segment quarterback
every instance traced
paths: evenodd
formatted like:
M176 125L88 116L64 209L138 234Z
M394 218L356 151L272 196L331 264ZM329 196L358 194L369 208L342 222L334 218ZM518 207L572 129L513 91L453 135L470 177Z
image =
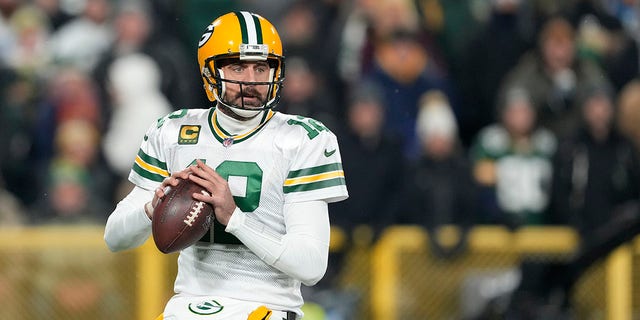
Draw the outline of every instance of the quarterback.
M327 203L348 198L336 136L322 124L314 119L280 113L272 109L277 106L283 84L285 65L281 41L274 26L260 15L242 11L226 14L216 19L207 27L198 44L198 61L207 97L216 105L209 109L183 109L170 114L153 123L145 135L129 176L135 187L117 206L108 219L105 230L105 241L113 252L140 246L150 237L154 206L163 195L165 187L177 184L177 178L190 179L205 188L210 195L194 194L194 199L212 204L215 214L215 221L208 234L195 244L181 251L178 260L178 272L174 286L175 295L170 299L159 319L173 320L192 319L301 319L302 300L300 285L313 285L323 277L327 266L330 228Z

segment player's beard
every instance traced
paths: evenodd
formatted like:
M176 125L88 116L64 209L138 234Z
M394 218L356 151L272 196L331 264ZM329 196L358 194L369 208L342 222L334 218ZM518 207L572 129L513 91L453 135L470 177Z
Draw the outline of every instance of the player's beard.
M258 89L254 86L245 86L247 87L242 89L243 85L241 85L242 90L235 95L234 100L236 106L240 106L246 109L262 109L266 102L266 94L261 94Z
M249 120L259 115L263 111L267 101L266 94L261 94L255 86L247 86L239 85L241 86L239 91L235 93L231 99L225 99L225 103L233 107L227 106L223 104L219 104L218 108L226 114L237 120ZM225 94L228 96L229 92Z

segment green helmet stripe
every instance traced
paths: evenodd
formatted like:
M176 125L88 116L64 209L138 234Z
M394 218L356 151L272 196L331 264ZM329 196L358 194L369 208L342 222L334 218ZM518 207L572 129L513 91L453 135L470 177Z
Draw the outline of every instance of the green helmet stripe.
M237 11L234 12L238 19L240 26L242 37L242 43L247 44L263 44L262 32L260 22L257 16L248 12L244 11Z
M262 31L260 22L257 16L256 15L252 15L253 20L254 22L256 34L256 38L257 44L263 44Z
M248 43L248 38L247 27L246 23L242 14L242 12L234 12L238 19L240 26L241 33L242 37L242 43Z

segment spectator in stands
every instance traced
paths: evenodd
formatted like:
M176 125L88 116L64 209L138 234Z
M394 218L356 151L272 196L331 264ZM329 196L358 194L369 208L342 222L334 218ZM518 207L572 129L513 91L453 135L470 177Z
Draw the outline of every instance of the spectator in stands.
M37 83L25 76L18 74L15 70L0 66L0 151L0 174L4 180L4 185L6 189L20 199L23 204L27 206L33 203L37 194L33 182L37 180L38 175L33 168L31 157L34 142L33 129L37 114L35 104L36 96L39 92Z
M51 36L49 50L51 51L53 62L58 65L75 67L85 72L89 72L93 70L100 56L107 51L113 40L114 34L110 18L112 7L111 1L105 0L87 0L84 5L82 15L74 18L54 32Z
M555 221L568 224L576 228L583 237L583 241L587 244L591 234L612 219L620 207L639 200L640 194L640 164L635 146L627 139L619 133L615 125L615 106L613 100L613 91L608 87L597 86L586 92L580 99L582 125L560 144L554 162L553 193L553 210Z
M431 34L438 45L442 50L443 61L449 70L456 67L460 60L462 54L466 54L468 44L477 33L486 21L478 19L477 8L482 6L486 2L480 3L474 3L474 1L421 0L416 0L416 10L420 17L421 26L427 33ZM487 6L495 5L507 6L509 5L517 7L520 0L511 0L503 1L486 1Z
M136 53L148 55L160 67L160 91L170 102L173 109L178 109L190 107L200 107L201 101L200 78L193 77L190 71L195 67L188 63L188 57L182 44L171 34L158 29L153 20L154 13L146 0L123 1L116 8L116 13L113 24L114 40L100 58L92 75L98 84L103 116L108 122L111 115L111 108L114 103L108 91L109 68L114 61L123 56ZM203 24L203 30L207 24Z
M44 77L44 73L50 66L50 54L47 44L50 31L49 22L44 12L37 7L32 5L24 5L17 9L11 17L9 24L13 33L13 44L7 53L6 60L7 65L24 76L36 80Z
M371 81L380 87L382 95L382 103L385 108L385 117L384 130L401 137L405 156L410 159L416 157L418 153L418 143L415 128L419 98L425 92L432 89L443 90L450 100L450 83L442 71L433 61L429 53L419 40L417 34L404 30L395 30L388 36L376 42L374 49L374 63L371 71L364 76L367 81Z
M365 245L369 245L378 238L385 228L394 223L400 201L403 173L405 165L400 141L383 130L384 110L379 90L374 84L364 83L353 92L348 103L345 127L335 131L339 140L345 178L349 180L350 196L347 200L330 205L332 226L344 232L346 236L345 248L338 252L331 252L327 271L324 278L314 287L312 292L306 294L308 299L321 305L331 319L353 319L356 303L363 293L346 291L339 284L339 277L350 249L361 242Z
M419 55L428 55L429 61L429 69L433 71L443 69L446 65L442 60L440 50L432 36L424 28L420 21L421 18L416 5L413 1L399 0L386 0L382 1L356 1L350 5L344 5L347 13L343 23L339 28L336 68L341 79L349 85L355 88L362 77L372 72L376 67L376 57L379 46L389 47L393 45L393 39L409 35L413 42L417 42L420 50L426 52ZM420 69L425 66L416 65L414 50L403 55L415 68ZM401 46L400 51L405 50L406 46ZM398 68L397 66L390 66L385 67ZM413 127L407 129L412 132Z
M326 126L331 129L337 129L338 126L336 102L332 94L327 89L324 82L317 69L310 64L305 58L298 56L291 56L286 59L287 85L283 87L282 94L282 99L278 107L281 111L313 118L320 121Z
M103 128L103 120L100 114L95 82L85 72L72 68L64 68L55 72L48 81L46 89L41 99L34 128L34 153L35 161L46 166L54 153L54 137L58 124L70 119L81 119L89 121L98 128Z
M465 247L467 230L477 222L477 191L471 172L471 167L467 157L461 145L457 134L458 130L457 122L446 97L442 92L432 91L424 94L421 100L421 106L418 116L416 128L421 145L421 155L417 161L413 161L406 172L405 185L403 193L405 199L400 202L402 208L399 213L398 223L419 225L428 229L431 242L432 251L436 256L447 257L457 254ZM455 246L449 247L440 244L436 236L439 226L454 225L460 227L461 237Z
M52 164L51 171L48 178L49 182L45 190L46 196L35 205L32 214L33 217L32 222L37 225L56 224L94 224L98 225L102 221L96 217L96 205L100 208L106 208L105 203L100 202L95 203L89 198L92 198L92 191L89 190L88 185L91 178L87 172L82 168L71 165L67 163L56 162Z
M336 69L342 82L353 86L359 81L364 71L367 58L364 54L365 49L368 45L368 38L372 36L372 28L370 24L372 20L373 2L367 1L353 1L349 6L345 5L345 12L346 12L343 24L338 32L338 41Z
M0 61L0 71L2 80L0 97L0 134L2 150L2 171L9 190L16 195L27 205L31 204L36 194L33 183L37 178L32 165L30 155L32 151L35 118L38 117L36 105L46 73L50 68L49 53L45 45L49 34L48 21L43 12L34 6L25 3L14 9L6 22L9 33L5 37L0 34L0 43L6 43L11 44L2 50Z
M7 1L0 1L0 64L6 64L7 57L9 56L11 51L15 45L15 39L16 35L9 22L15 11L19 9L21 4L19 0L9 0Z
M62 8L61 4L61 0L35 0L34 4L42 10L46 15L50 23L50 27L53 32L68 22L74 17Z
M536 106L526 90L519 88L511 88L500 101L500 121L481 129L471 147L470 154L473 164L474 177L481 187L481 197L479 205L483 213L484 223L501 224L514 228L524 225L541 224L545 222L545 213L549 203L552 172L552 157L556 149L557 141L553 133L536 123Z
M461 62L450 66L454 78L461 92L461 105L459 113L461 137L465 145L469 145L471 141L480 129L496 121L498 117L496 110L498 89L502 80L509 70L515 66L524 53L532 47L533 39L533 24L530 9L525 1L521 0L495 1L490 1L490 14L486 23L481 25L461 55Z
M111 169L119 178L119 185L125 188L120 195L116 195L114 200L124 197L133 186L128 182L127 178L131 168L131 159L135 158L138 151L140 143L139 139L131 137L143 137L148 127L139 124L144 123L151 123L156 120L171 112L172 108L166 97L160 92L161 78L160 66L148 56L143 54L128 54L118 58L110 65L108 83L110 91L113 97L112 114L107 130L104 135L102 146L106 162Z
M614 10L616 0L608 1L577 1L570 10L572 23L576 26L577 42L577 50L580 57L589 59L600 66L610 79L616 91L620 90L624 84L636 77L640 71L640 58L638 50L638 43L639 37L634 29L639 27L631 27L629 23L633 24L633 19L623 18L629 15L623 11Z
M383 129L384 119L384 107L379 88L373 84L367 83L362 85L354 92L347 110L348 114L346 128L337 134L341 148L344 171L350 185L350 198L340 203L332 204L332 223L350 234L357 225L370 225L377 235L395 220L400 188L402 184L402 174L405 162L399 140L395 137L387 134Z
M638 0L608 0L606 1L600 1L605 11L620 21L626 32L635 37L640 37L638 33L640 30L640 9Z
M595 64L591 61L577 58L575 34L574 29L567 19L560 16L553 16L544 23L539 33L538 40L538 47L534 50L525 54L519 63L511 70L503 81L500 96L514 87L525 88L529 93L532 100L532 105L537 108L537 113L540 124L552 130L558 137L562 136L576 128L580 118L580 109L576 102L576 96L595 83L609 83L606 74Z
M617 125L623 134L634 143L636 150L640 151L640 79L637 79L630 82L624 86L619 95L618 100Z
M105 173L102 164L98 164L99 131L90 121L74 119L62 122L58 127L55 134L55 155L48 167L45 195L34 207L32 212L33 220L38 224L61 223L89 223L102 225L107 221L104 213L109 207L106 197L110 194L110 176Z
M318 65L318 69L325 69L327 66L322 62L328 58L324 50L325 43L317 40L320 33L326 31L318 24L320 17L318 8L314 7L312 3L308 1L292 1L292 4L284 11L284 15L280 21L280 35L287 45L286 56L297 56L301 57L307 61L312 61Z
M289 65L293 58L302 58L311 69L314 84L320 86L320 91L327 103L319 111L326 114L319 119L331 128L331 125L327 118L328 113L335 118L344 118L346 113L344 109L336 107L348 103L345 97L349 88L344 83L338 74L338 70L335 66L338 59L338 54L326 54L330 52L338 52L342 19L339 15L343 13L339 7L349 5L344 3L324 1L293 0L290 4L276 24L280 26L280 35L287 46L285 53L287 60L287 78L291 76ZM283 90L287 91L289 86L296 82L287 80L288 84Z

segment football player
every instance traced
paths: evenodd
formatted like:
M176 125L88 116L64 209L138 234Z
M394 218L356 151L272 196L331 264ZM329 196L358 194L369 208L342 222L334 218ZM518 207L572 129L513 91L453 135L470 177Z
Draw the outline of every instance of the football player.
M215 212L215 222L206 237L179 253L175 293L164 309L164 320L201 319L203 315L216 315L212 319L300 319L303 300L300 290L301 284L313 285L323 277L327 266L330 228L327 204L348 198L336 136L320 122L310 118L280 113L272 109L277 106L283 84L285 66L281 40L274 26L265 18L249 12L232 12L219 17L207 27L198 44L198 61L207 97L216 105L209 109L185 109L169 114L152 124L145 135L129 176L135 187L117 206L108 219L105 230L105 241L113 252L141 246L150 237L154 206L164 195L164 187L177 184L177 178L191 179L208 190L210 196L194 195L195 199L212 204Z

